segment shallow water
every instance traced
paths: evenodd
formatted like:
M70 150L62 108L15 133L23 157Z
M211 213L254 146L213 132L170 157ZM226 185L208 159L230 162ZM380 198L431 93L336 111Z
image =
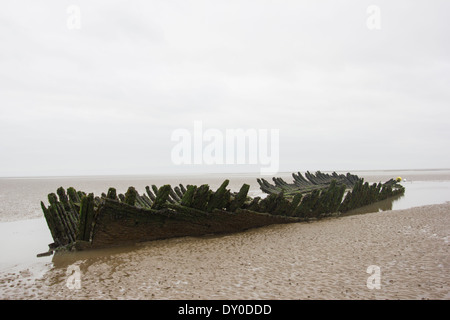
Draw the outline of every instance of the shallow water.
M407 181L402 183L405 188L405 193L404 195L384 200L367 206L350 211L347 215L352 214L359 214L391 210L397 210L406 209L419 206L444 203L450 200L450 181Z

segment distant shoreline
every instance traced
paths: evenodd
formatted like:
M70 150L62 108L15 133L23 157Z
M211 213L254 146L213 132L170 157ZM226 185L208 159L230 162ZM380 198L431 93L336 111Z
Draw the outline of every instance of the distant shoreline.
M145 173L139 174L135 173L131 174L96 174L88 175L90 174L72 175L59 175L15 176L2 176L0 179L46 179L69 178L91 178L120 177L126 178L127 177L174 177L178 176L187 177L206 176L210 175L214 176L225 175L247 175L262 176L258 171L248 172L242 171L244 172L178 172L156 173ZM334 171L338 173L348 172L352 173L363 172L378 172L376 173L384 172L433 172L446 171L450 172L450 168L430 168L426 169L371 169L349 170L319 170L325 173L329 173ZM272 176L285 175L289 175L293 172L304 172L309 169L303 170L296 170L290 171L281 171ZM314 172L317 170L308 170Z

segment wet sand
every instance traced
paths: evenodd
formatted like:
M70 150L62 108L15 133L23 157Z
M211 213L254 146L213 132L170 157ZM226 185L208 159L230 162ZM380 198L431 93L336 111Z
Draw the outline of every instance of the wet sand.
M132 247L82 252L50 258L46 264L48 270L40 273L32 268L0 273L0 298L5 299L347 299L450 299L450 257L449 253L450 217L450 202L438 205L431 205L396 211L387 211L322 220L317 222L270 226L233 235L171 239L136 245ZM371 289L367 288L367 268L372 265L380 266L381 289ZM67 270L70 265L80 267L81 289L68 289L67 284Z

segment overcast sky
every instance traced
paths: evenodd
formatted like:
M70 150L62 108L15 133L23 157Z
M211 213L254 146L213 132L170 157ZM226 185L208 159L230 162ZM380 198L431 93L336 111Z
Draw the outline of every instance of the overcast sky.
M194 121L201 121L205 129L279 129L279 171L440 168L450 168L450 1L440 1L332 1L197 0L97 1L15 1L2 1L0 13L0 176L84 175L259 171L259 165L175 165L171 159L171 151L176 143L170 140L174 130L184 128L193 132ZM371 4L380 8L380 29L368 29L367 20L374 16L366 11ZM80 10L79 21L71 8L71 4Z

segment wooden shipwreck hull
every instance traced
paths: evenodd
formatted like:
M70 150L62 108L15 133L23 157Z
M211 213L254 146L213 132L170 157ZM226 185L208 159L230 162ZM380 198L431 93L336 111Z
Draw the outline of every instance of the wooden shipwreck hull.
M394 180L383 183L370 185L354 175L323 174L319 171L314 174L307 172L306 179L299 173L293 174L294 182L290 184L279 178L273 178L274 186L263 179L258 181L262 191L269 194L266 198L248 196L249 185L244 184L238 192L231 192L227 187L230 181L226 179L216 191L210 190L209 186L180 185L173 188L169 185L146 187L146 193L140 194L131 186L125 194L117 194L116 189L112 188L98 197L70 188L66 190L61 187L54 193L48 195L49 206L41 202L42 209L54 241L46 255L56 250L78 250L128 244L145 241L185 236L199 236L211 234L230 233L273 224L290 223L322 218L328 216L336 216L353 209L404 193L404 188Z
M189 236L200 236L210 234L237 232L256 227L299 221L300 219L293 217L279 216L239 209L234 213L216 209L211 212L206 212L191 210L187 211L174 205L169 208L156 211L145 209L139 209L107 199L100 208L92 236L92 247L101 247L114 245L118 243L133 243L174 237Z

